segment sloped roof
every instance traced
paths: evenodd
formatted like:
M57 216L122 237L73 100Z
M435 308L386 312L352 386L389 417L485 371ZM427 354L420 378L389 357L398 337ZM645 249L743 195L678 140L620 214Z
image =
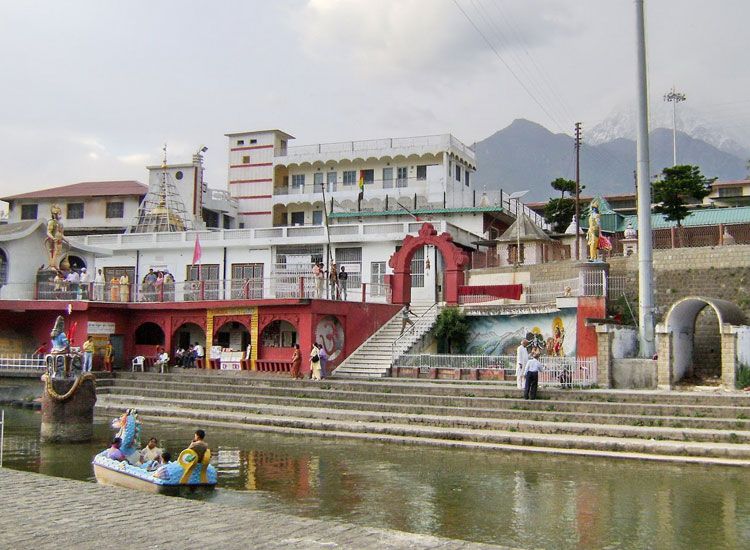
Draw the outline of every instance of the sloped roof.
M694 210L681 222L683 226L687 227L696 226L717 226L720 224L727 224L750 223L750 206L745 207L723 208L710 208ZM660 229L674 227L676 223L665 219L664 215L654 213L651 217L652 229ZM637 216L633 215L624 217L623 229L629 221L637 230Z
M0 200L8 201L22 199L64 198L106 196L142 196L146 194L148 190L147 186L139 182L132 180L124 180L122 181L113 181L83 182L4 197Z
M514 222L501 236L496 239L496 242L515 242L519 241L523 242L538 241L551 241L552 239L538 226L531 221L525 214L522 213Z
M31 233L39 226L45 224L45 220L26 220L24 221L5 224L0 225L0 241L13 240Z

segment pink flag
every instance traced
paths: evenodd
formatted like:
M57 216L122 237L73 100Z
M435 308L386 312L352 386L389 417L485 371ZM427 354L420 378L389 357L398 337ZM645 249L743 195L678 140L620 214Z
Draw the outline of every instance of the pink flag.
M598 248L607 251L612 250L612 245L610 239L603 235L600 235L598 243Z
M202 253L202 249L200 243L198 234L196 236L192 264L195 265L200 264L201 257Z

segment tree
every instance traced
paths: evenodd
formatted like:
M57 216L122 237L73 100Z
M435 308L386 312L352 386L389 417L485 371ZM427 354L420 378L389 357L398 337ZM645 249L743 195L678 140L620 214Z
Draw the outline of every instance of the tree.
M435 337L438 341L439 348L446 349L449 354L455 351L462 352L465 350L469 334L469 326L464 314L457 307L449 307L442 310L437 319L435 330Z
M681 222L689 214L689 210L686 206L686 201L691 200L702 201L710 192L711 185L717 178L709 179L702 175L699 167L690 165L679 165L677 166L664 168L661 177L654 183L653 188L654 211L665 215L666 220L676 222L677 226L681 228Z
M575 199L565 197L566 193L572 196L575 194L576 185L575 181L562 178L558 178L551 182L551 187L561 193L560 198L550 199L545 207L544 214L545 221L550 224L553 230L558 233L563 233L571 223L575 214Z

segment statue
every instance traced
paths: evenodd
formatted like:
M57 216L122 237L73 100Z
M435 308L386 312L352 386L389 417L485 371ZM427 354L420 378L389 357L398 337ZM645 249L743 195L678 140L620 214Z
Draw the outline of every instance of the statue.
M588 220L589 224L587 234L587 241L589 248L589 261L596 261L598 257L599 239L601 234L600 223L600 215L598 209L598 204L596 201L592 201Z
M70 343L65 332L64 319L62 315L59 315L56 319L54 326L50 334L52 345L52 353L65 353L69 351Z
M141 440L142 424L136 409L127 409L123 415L112 422L112 428L119 428L117 435L121 440L120 450L131 464L137 464L140 457Z
M52 205L50 210L51 216L47 226L47 233L45 239L45 243L48 253L48 266L53 269L57 269L61 267L61 263L64 253L64 247L69 247L69 243L64 236L64 229L61 220L62 209L57 205Z

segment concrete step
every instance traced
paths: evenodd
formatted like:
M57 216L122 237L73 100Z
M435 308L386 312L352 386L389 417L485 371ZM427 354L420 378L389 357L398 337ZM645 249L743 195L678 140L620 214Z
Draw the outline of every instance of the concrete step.
M198 391L194 389L117 387L100 391L100 395L127 398L142 397L162 399L168 401L176 399L195 399L252 404L260 404L315 407L319 408L434 415L459 416L494 419L574 422L641 426L683 428L720 429L732 431L750 431L750 420L739 420L735 418L690 418L670 416L653 416L645 417L639 414L611 414L582 411L569 412L542 410L529 410L513 405L491 408L458 407L446 405L421 405L417 407L412 403L357 401L354 394L350 400L332 399L326 390L316 391L301 390L284 394L236 392L231 387L219 392L209 391Z
M475 443L488 443L494 445L533 447L544 452L556 452L560 449L574 449L585 453L596 452L641 454L663 457L677 457L681 460L690 459L710 459L736 461L736 465L750 465L750 445L746 444L674 441L624 437L613 437L566 434L534 434L504 430L485 430L363 421L341 421L328 418L323 419L208 410L198 409L194 403L188 402L182 407L158 402L156 406L143 404L138 408L141 415L148 417L181 419L179 421L192 420L195 424L204 421L221 422L235 427L240 426L253 429L263 428L288 433L289 429L346 434L380 434L409 439L414 442L424 439L437 439ZM96 406L99 413L117 414L121 412L122 404L115 401L108 405L105 400Z
M153 397L124 395L107 395L103 405L118 405L123 408L145 406L178 406L198 409L271 415L288 417L297 416L301 417L359 422L379 422L453 428L466 428L478 430L499 430L528 433L585 435L594 436L638 438L644 439L750 444L750 431L685 428L638 426L576 422L561 422L554 418L547 420L467 417L455 410L453 415L422 414L344 409L332 409L328 407L312 407L309 403L275 404L268 403L254 404L236 401L215 400L210 396L202 395L197 399L186 396Z

